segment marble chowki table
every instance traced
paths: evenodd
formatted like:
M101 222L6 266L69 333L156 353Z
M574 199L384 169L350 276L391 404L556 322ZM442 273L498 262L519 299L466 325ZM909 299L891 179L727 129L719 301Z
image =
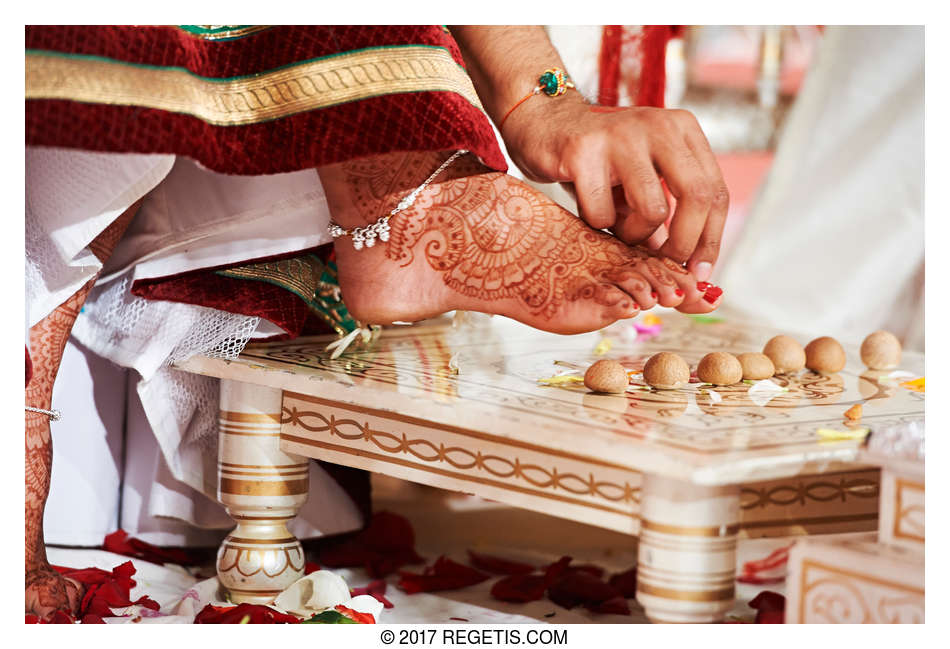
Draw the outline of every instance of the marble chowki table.
M285 526L308 496L307 457L356 467L615 530L638 537L638 600L653 621L704 622L720 620L733 605L737 538L876 530L880 469L857 462L861 441L824 441L815 433L819 427L845 428L844 410L863 402L863 424L872 429L923 417L925 397L862 367L856 347L847 347L848 365L841 373L825 377L806 371L773 379L788 391L757 396L746 383L715 389L715 395L693 384L676 391L631 390L616 396L589 393L582 385L544 386L537 381L573 366L581 371L600 357L617 359L630 370L640 370L648 357L658 351L676 351L694 368L704 353L757 351L777 332L731 322L701 323L674 312L664 312L659 335L639 341L629 320L601 332L574 336L549 335L500 317L456 329L449 318L387 329L371 348L349 351L333 361L324 349L330 337L251 345L234 361L196 357L179 364L181 369L221 378L218 496L238 525L219 550L218 575L234 601L266 602L303 574L302 549ZM923 355L905 352L900 369L923 376ZM613 346L601 357L593 351L606 336ZM449 369L453 355L461 371Z

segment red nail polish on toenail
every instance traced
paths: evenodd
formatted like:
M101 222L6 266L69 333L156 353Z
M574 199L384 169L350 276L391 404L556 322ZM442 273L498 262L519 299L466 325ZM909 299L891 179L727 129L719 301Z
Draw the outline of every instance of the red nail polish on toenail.
M640 310L640 308L639 304L635 303L633 305L633 309L636 310Z
M719 298L723 292L721 288L713 286L704 294L703 299L709 303L714 304Z
M704 292L710 287L713 285L708 282L700 282L698 283L697 284L697 290Z
M656 299L657 299L658 296L657 292L653 291L652 293L651 291L651 298Z
M674 292L676 296L681 297L685 294L684 293L681 289L676 289Z

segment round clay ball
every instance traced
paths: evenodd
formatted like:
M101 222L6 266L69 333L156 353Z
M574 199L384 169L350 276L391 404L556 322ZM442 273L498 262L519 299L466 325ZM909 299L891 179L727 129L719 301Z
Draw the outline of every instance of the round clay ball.
M660 389L679 389L688 383L690 378L690 370L688 364L678 355L668 352L661 352L651 357L646 363L643 371L644 381L652 387Z
M584 383L586 387L595 392L606 393L624 393L630 382L625 368L616 360L603 359L596 362L589 367L584 376Z
M775 372L775 366L769 357L761 353L746 352L738 355L737 358L742 368L742 378L748 380L761 380L771 378Z
M742 366L737 358L730 353L722 352L714 352L705 355L700 362L697 369L697 376L702 382L718 385L731 385L740 381L743 375Z
M834 338L826 336L814 339L805 347L806 361L806 368L822 374L832 374L838 372L844 368L846 363L846 354L840 343Z
M769 340L763 349L763 354L772 361L775 372L779 374L799 371L805 366L806 360L805 351L797 341L787 335L778 335Z
M867 336L861 345L860 352L862 362L871 370L884 370L896 368L900 362L902 350L901 343L895 335L885 330L878 330Z

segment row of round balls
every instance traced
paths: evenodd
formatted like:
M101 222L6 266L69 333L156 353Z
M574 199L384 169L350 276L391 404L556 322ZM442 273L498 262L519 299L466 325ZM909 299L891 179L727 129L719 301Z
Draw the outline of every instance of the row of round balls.
M697 376L701 382L717 385L731 385L743 380L764 380L774 375L798 371L806 367L813 371L824 374L836 373L846 366L846 354L840 343L832 337L818 337L803 347L790 336L778 335L769 340L761 353L743 353L736 356L726 352L715 352L704 355L697 368ZM678 389L687 384L690 378L690 367L680 356L669 352L661 352L648 359L643 370L644 382L657 389ZM901 347L899 340L889 332L881 330L870 334L861 345L861 358L865 365L871 370L884 370L896 367L900 361ZM585 373L584 382L589 389L598 392L616 393L625 391L629 381L625 368L618 361L602 360L593 364Z

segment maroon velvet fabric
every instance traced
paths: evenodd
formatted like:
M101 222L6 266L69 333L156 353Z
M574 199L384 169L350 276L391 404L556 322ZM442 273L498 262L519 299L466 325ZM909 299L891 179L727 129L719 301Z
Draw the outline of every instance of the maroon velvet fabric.
M166 278L139 280L133 284L132 293L147 299L172 301L214 308L233 313L264 318L285 329L292 338L302 335L310 312L306 304L293 293L275 285L264 282L238 279L218 275L213 271L201 270ZM322 333L333 333L328 325Z
M445 47L459 64L465 65L456 43L443 27L435 25L343 25L275 26L233 40L206 40L173 26L90 26L86 25L52 26L25 26L25 47L29 50L45 50L100 56L121 61L159 66L183 67L202 77L226 78L254 74L298 62L342 52L377 46L416 44Z
M66 100L33 99L26 102L26 145L45 145L109 152L171 153L189 157L218 172L251 175L296 171L362 157L398 151L440 151L469 149L488 166L501 171L508 169L486 115L458 94L440 91L395 94L373 97L254 124L219 127L189 115L141 107L73 102ZM342 26L276 27L232 41L206 41L169 27L42 27L27 27L27 49L99 55L127 62L184 67L201 76L226 77L264 72L289 63L375 45L428 44L446 47L458 62L462 61L452 37L439 26Z

